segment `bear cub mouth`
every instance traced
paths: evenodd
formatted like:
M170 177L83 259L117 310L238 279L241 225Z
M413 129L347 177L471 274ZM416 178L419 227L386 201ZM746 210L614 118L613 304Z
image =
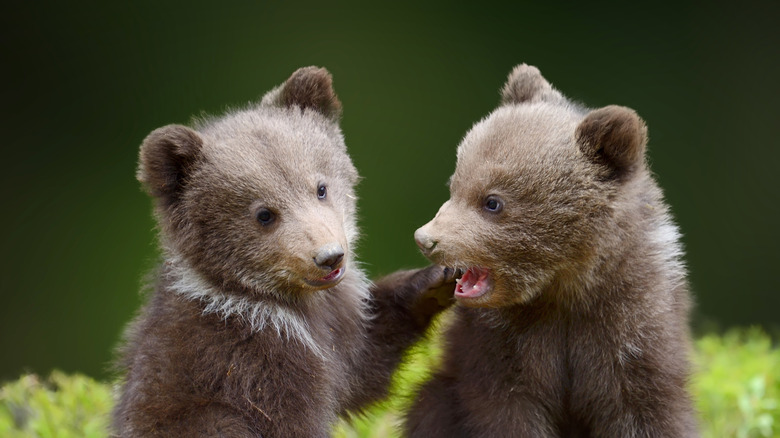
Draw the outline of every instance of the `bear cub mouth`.
M325 276L315 280L305 280L311 285L320 288L326 287L325 288L334 286L340 282L344 278L345 267L342 266L332 271Z
M480 267L469 267L460 278L456 280L455 297L459 299L472 299L480 297L486 294L492 288L492 283L489 269Z

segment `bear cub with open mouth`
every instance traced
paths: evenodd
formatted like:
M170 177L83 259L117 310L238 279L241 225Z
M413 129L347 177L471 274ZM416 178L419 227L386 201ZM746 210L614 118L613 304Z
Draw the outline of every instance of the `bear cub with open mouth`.
M164 261L146 305L126 333L119 365L125 376L113 415L114 434L123 437L175 436L276 437L327 437L338 416L355 412L386 395L389 379L406 349L422 335L433 315L449 304L454 286L453 271L436 266L414 271L400 271L371 285L361 271L353 253L357 240L355 185L359 176L349 157L338 123L342 107L334 92L330 75L325 69L310 67L297 70L285 83L265 95L259 104L215 118L201 120L192 128L174 124L154 130L141 145L138 178L154 200Z
M698 435L691 401L687 391L689 340L688 322L689 295L678 232L645 158L647 138L645 123L629 108L613 106L592 110L568 101L531 66L519 65L511 73L503 89L501 106L474 126L457 148L457 165L449 184L451 195L431 221L415 232L415 239L425 255L434 262L464 271L454 292L459 305L446 332L443 363L421 390L413 407L407 412L406 434L415 437L690 437Z

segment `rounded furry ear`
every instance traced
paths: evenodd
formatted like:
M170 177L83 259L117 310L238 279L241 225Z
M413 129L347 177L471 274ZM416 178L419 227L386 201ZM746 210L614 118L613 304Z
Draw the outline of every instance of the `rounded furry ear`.
M149 194L161 200L165 206L173 205L178 199L190 168L200 155L203 141L199 134L186 126L178 125L169 125L155 130L147 136L140 147L139 162L137 173L137 179L142 183Z
M554 102L562 100L563 96L556 90L543 78L540 72L536 67L525 64L520 64L514 68L508 77L507 81L501 91L502 98L501 105L512 104L519 104L529 102L537 102L541 101Z
M340 118L342 110L342 106L333 88L331 74L324 68L310 66L297 69L285 83L266 94L262 99L262 103L284 107L291 107L296 106L302 110L309 109L314 110L334 121Z
M619 171L631 170L643 163L647 141L647 129L645 123L632 109L620 106L611 105L590 112L579 125L576 130L575 137L581 151L588 157L596 161L604 163Z

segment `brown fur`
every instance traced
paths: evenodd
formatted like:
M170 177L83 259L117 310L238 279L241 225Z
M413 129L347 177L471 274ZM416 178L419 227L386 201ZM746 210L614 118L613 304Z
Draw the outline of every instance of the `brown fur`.
M288 82L291 86L284 87L281 97L281 103L285 106L297 105L303 110L307 108L321 108L326 109L323 114L333 119L338 119L341 114L341 104L333 91L331 78L330 75L315 74L311 74L313 67L308 67L296 71L290 78Z
M613 106L591 111L571 103L547 83L536 68L521 64L511 73L503 91L502 105L472 128L458 148L456 169L450 184L451 196L433 220L414 233L419 246L432 261L456 268L489 268L489 278L473 289L484 293L460 296L450 328L446 330L444 361L431 380L424 384L406 419L405 434L416 437L697 437L698 433L687 388L689 339L687 324L689 301L678 231L645 162L646 126L632 109Z
M153 294L127 332L118 363L125 375L120 396L112 417L116 436L326 437L338 416L354 413L386 395L388 382L405 349L420 337L434 315L450 303L454 271L435 266L415 271L402 271L371 284L357 266L353 253L358 236L354 187L358 179L337 124L340 107L327 70L310 67L298 70L285 84L267 94L259 105L200 122L193 128L173 124L153 131L141 146L138 178L155 199L164 259ZM322 279L341 271L340 281Z

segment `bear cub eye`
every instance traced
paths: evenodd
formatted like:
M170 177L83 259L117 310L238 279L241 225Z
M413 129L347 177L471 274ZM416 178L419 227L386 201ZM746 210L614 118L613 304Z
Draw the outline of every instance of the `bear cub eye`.
M318 199L323 200L327 197L327 189L326 185L322 184L320 184L317 191L317 195Z
M256 214L256 218L259 223L264 226L270 225L275 219L275 214L267 208L260 208Z
M499 197L494 195L491 195L487 197L486 196L483 206L485 210L491 213L499 213L503 208L504 204L503 200Z

